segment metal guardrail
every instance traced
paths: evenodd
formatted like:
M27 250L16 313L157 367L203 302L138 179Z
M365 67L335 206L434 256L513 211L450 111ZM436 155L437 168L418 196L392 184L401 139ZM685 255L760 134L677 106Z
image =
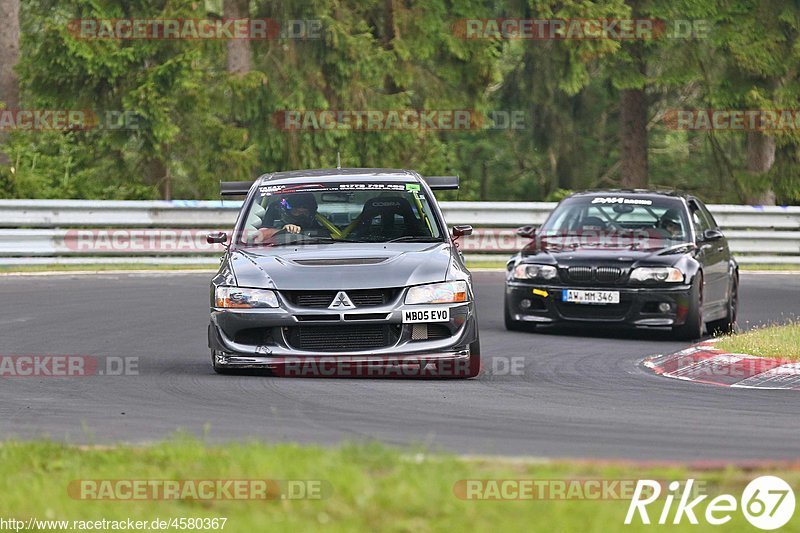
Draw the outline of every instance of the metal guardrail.
M92 263L129 263L214 264L222 249L220 245L208 245L204 235L211 229L230 229L241 205L236 201L118 201L55 200L0 200L0 265L19 264ZM729 238L733 251L741 263L800 264L800 207L769 207L711 204L710 209ZM527 224L540 225L556 204L539 202L441 202L448 224L471 224L477 228L474 234L461 240L461 249L472 259L505 259L523 246L528 240L517 236L511 228Z

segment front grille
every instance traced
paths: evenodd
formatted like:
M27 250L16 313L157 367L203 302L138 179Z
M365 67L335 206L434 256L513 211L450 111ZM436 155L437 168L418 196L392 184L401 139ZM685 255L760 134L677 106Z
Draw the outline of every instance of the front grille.
M568 268L567 272L570 280L578 282L587 281L591 281L592 277L592 268L587 266L574 266Z
M385 304L388 300L386 291L352 291L352 295L349 291L347 296L350 296L352 303L358 307L363 307L376 306Z
M412 324L411 339L413 341L430 340L437 340L447 338L453 336L450 330L447 326L440 324Z
M396 326L384 325L349 325L323 326L300 326L289 328L288 343L294 348L306 351L335 352L360 351L383 348L391 345L396 342L398 333Z
M628 301L623 301L618 304L581 304L565 302L556 300L556 305L560 314L566 318L591 320L596 319L621 319L626 315L632 303Z
M327 308L333 300L335 293L311 293L307 294L298 294L292 302L301 307L318 308Z
M299 321L339 321L339 314L325 314L321 315L307 314L303 314L301 315L295 315L295 318Z
M339 291L287 291L282 294L288 297L289 301L298 307L311 308L328 308ZM396 289L362 289L345 291L353 304L357 307L370 307L383 305L393 300L396 294Z
M344 315L344 320L347 321L370 320L385 320L389 317L389 313L349 313ZM338 315L335 316L338 318Z
M608 267L602 266L596 268L595 274L598 281L605 282L615 282L621 277L622 273L622 269L618 267Z
M586 266L573 266L565 269L568 281L583 283L595 281L606 283L617 283L622 277L623 273L623 269L619 267L609 266L600 266L596 267Z

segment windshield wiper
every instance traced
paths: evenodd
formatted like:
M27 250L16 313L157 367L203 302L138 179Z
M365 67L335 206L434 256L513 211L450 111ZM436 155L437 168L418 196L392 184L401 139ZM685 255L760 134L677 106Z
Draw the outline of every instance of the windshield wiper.
M404 236L393 239L386 241L381 241L385 243L400 242L404 241L407 242L442 242L441 239L429 236Z

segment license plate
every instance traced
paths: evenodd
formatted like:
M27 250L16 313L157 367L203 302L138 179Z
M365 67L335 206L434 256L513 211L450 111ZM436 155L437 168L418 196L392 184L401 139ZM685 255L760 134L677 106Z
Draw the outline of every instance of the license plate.
M562 292L562 301L571 303L588 304L618 304L620 300L619 291L602 291L580 290L564 289Z
M421 308L423 309L404 310L402 318L403 323L424 323L447 322L450 320L449 312L449 308Z

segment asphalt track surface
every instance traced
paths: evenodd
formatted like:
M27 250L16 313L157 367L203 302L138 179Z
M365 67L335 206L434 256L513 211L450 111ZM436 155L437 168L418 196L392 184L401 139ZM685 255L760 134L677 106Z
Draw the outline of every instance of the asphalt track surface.
M683 382L652 375L638 365L644 356L675 351L687 345L660 333L598 330L551 330L533 334L505 332L502 322L502 273L475 273L485 372L477 381L423 381L372 379L297 379L256 376L220 376L213 373L206 344L208 274L118 275L35 277L1 277L0 354L81 354L101 357L138 357L138 375L75 377L0 377L0 438L47 437L75 442L144 442L164 438L181 429L216 442L253 438L329 445L345 441L379 440L391 444L412 444L453 452L564 458L608 458L646 460L747 460L800 458L800 394L796 391L735 389ZM740 324L744 327L785 320L800 309L800 275L761 275L742 273ZM502 372L513 361L523 371Z

